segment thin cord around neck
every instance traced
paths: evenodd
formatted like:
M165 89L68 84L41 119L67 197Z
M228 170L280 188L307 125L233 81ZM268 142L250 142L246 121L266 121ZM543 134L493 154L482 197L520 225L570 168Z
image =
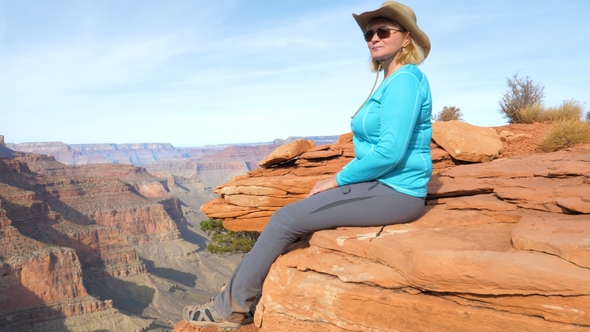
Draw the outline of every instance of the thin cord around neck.
M378 68L377 67L377 72L374 84L367 98L360 106L356 112L350 117L353 118L354 118L366 103L370 98L375 88L378 81L380 72L382 68L382 62L380 62Z

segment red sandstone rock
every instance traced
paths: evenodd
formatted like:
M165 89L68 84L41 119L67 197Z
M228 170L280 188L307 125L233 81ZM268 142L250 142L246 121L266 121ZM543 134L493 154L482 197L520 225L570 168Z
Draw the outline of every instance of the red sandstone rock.
M552 254L577 265L583 267L590 269L590 220L587 215L567 215L557 216L542 214L531 214L522 219L512 232L512 243L515 248L521 250L528 250Z
M309 149L304 154L294 148L297 144L292 143L290 147L278 148L291 152L282 161L294 158L299 153L299 157L294 165L286 164L264 169L258 169L250 172L244 176L238 177L225 184L220 185L216 191L222 198L204 204L200 210L210 217L223 219L225 226L234 231L254 230L260 231L265 223L263 218L258 217L254 218L247 215L259 213L260 209L271 207L276 208L292 201L288 196L297 199L305 196L317 181L325 178L337 172L354 157L351 133L341 136L337 143ZM454 179L452 174L445 173L445 177L434 178L430 185L429 192L436 192L436 197L456 196L460 194L473 194L492 193L495 188L494 184L485 179L479 180L465 179L467 180ZM447 171L452 172L455 163L447 152L433 145L433 168L438 171ZM502 204L497 204L496 209L500 209ZM260 181L259 177L264 177L265 181ZM283 152L276 152L280 156ZM573 206L575 202L568 202ZM569 203L563 200L562 204Z
M435 142L446 150L454 159L471 162L488 162L498 157L504 149L502 142L494 129L474 126L464 122L456 121L446 121L444 122L434 122L432 126L433 130L432 137Z
M323 159L335 157L342 155L342 151L334 150L329 150L325 151L308 151L303 154L302 153L302 158L310 160L315 159Z
M0 158L0 270L4 271L0 277L0 323L3 328L19 330L23 324L32 324L84 314L98 314L119 321L129 319L112 308L112 301L101 301L89 296L82 282L82 269L90 269L100 276L129 276L144 273L146 269L131 244L136 243L147 243L152 240L175 239L180 235L171 217L181 217L179 201L167 192L165 184L141 169L125 165L100 165L96 167L72 167L57 163L54 159L45 156L21 155L15 160ZM29 161L36 174L29 169ZM136 326L129 320L129 326ZM142 191L146 196L137 193Z
M192 326L184 321L180 321L174 328L173 332L216 332L220 331L215 327L203 328L197 328ZM255 332L260 330L252 324L248 324L250 325L245 325L234 331L236 332Z
M74 250L68 248L52 247L46 247L42 249L30 252L26 256L14 257L5 256L6 252L1 253L4 258L9 258L7 262L8 268L1 276L0 291L0 319L3 329L10 330L19 330L19 324L25 323L30 324L58 318L103 311L112 308L112 301L101 301L88 295L82 283L82 271ZM6 243L1 243L3 248L6 249ZM5 238L0 242L5 242ZM23 241L19 242L23 245Z
M309 241L309 247L298 245L277 260L265 282L255 321L262 331L430 331L434 330L481 331L590 331L590 280L587 214L590 171L590 146L582 146L567 151L498 159L488 163L457 166L444 152L434 154L433 161L440 173L434 176L429 187L428 205L423 215L412 223L383 227L345 228L315 232ZM305 160L305 152L296 163L254 172L219 187L222 197L203 211L208 212L231 204L232 196L268 192L278 195L265 197L274 200L292 195L287 187L277 185L277 179L298 179L302 193L315 181L303 181L313 176L315 180L324 176L323 165L341 165L350 160L347 154L322 160ZM224 219L224 225L237 230L262 227L264 218L247 219L247 213ZM249 203L243 201L239 203L254 208L265 199L252 197ZM337 148L332 145L317 150L324 151ZM338 149L350 150L340 143ZM273 189L256 191L260 187Z
M403 289L376 287L364 283L344 282L331 274L319 273L310 270L305 272L285 264L280 258L272 269L264 285L263 297L257 308L256 321L263 331L283 332L298 331L452 331L589 331L584 325L572 324L572 321L587 323L587 319L581 319L587 309L588 297L583 300L577 298L564 304L559 297L552 298L531 296L525 303L513 301L515 297L510 295L505 298L483 297L480 302L475 296L472 301L459 301L447 295L428 292L409 293ZM569 306L574 302L578 302L577 307ZM493 302L503 300L503 304ZM521 296L518 300L527 299Z
M315 146L314 142L303 139L301 139L291 143L281 146L276 149L271 153L263 160L259 164L260 167L266 167L290 160L302 154L302 153Z
M460 210L471 209L481 210L500 211L514 211L519 209L516 205L508 203L500 199L496 196L491 194L486 195L479 195L460 197L455 197L445 202L447 209L456 209Z

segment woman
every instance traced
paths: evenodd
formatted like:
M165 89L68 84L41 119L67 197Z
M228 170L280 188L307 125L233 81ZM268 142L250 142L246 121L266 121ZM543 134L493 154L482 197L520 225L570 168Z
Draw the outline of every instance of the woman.
M184 320L197 327L216 326L227 329L238 329L242 323L252 322L252 305L261 291L263 282L273 262L292 243L302 235L319 230L347 226L380 226L408 222L418 217L423 210L427 187L432 171L430 151L431 129L431 98L429 85L425 75L415 66L423 61L430 51L429 38L417 27L415 13L405 5L387 0L379 9L353 16L363 31L371 56L371 68L377 72L384 71L384 79L378 88L353 116L351 123L354 147L356 157L333 177L317 182L307 197L301 201L284 206L273 215L250 253L246 255L237 267L223 291L208 303L200 306L186 306L183 311Z

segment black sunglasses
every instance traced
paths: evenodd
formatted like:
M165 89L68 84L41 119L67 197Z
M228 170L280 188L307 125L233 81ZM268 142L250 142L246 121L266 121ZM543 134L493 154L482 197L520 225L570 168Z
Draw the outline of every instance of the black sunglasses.
M402 32L404 32L402 30L394 28L384 27L380 27L375 30L369 30L364 33L364 37L367 42L371 41L376 33L380 39L384 39L390 37L391 33L391 31Z

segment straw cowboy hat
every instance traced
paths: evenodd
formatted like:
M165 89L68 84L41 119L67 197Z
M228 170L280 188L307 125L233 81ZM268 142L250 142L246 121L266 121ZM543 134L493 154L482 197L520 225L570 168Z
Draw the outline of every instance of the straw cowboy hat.
M369 22L375 18L380 17L384 17L392 20L398 23L409 32L414 41L423 49L425 59L428 55L431 47L429 38L418 26L416 16L412 9L400 3L392 1L385 1L379 9L372 11L368 11L361 14L352 14L354 18L363 32L367 29Z

